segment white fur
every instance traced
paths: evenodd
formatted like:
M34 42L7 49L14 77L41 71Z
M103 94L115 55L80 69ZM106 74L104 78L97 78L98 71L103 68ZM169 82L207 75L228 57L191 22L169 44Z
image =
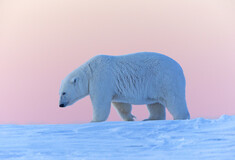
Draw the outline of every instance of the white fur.
M150 113L149 120L165 119L165 106L175 119L190 119L185 99L185 80L183 72L179 64L172 59L162 54L149 52L140 52L142 53L137 53L120 56L97 55L68 75L62 82L60 92L60 104L70 105L89 94L93 105L93 122L104 121L107 119L110 112L111 103L113 102L113 104L120 115L124 120L132 121L134 117L131 113L131 104L146 104ZM63 91L67 94L62 95Z

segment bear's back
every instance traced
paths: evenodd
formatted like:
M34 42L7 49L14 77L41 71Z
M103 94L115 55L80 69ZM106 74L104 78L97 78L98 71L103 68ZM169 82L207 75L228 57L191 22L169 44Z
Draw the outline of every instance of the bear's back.
M92 58L87 64L90 64L91 68L94 72L94 74L99 74L102 72L111 72L113 77L130 77L138 79L138 78L143 79L143 78L150 79L150 77L157 76L162 76L158 74L166 74L174 76L171 78L174 78L175 73L183 75L183 71L181 67L176 61L169 57L159 53L149 52L138 52L140 53L135 53L124 55L117 56L103 55L98 55Z
M152 74L150 75L158 74L164 71L170 70L170 72L173 71L177 71L182 72L182 70L180 66L176 61L169 57L159 53L149 52L138 52L140 53L136 53L118 56L111 56L112 61L112 65L110 66L114 71L118 71L119 70L124 74L135 74L141 76L148 76L145 74Z

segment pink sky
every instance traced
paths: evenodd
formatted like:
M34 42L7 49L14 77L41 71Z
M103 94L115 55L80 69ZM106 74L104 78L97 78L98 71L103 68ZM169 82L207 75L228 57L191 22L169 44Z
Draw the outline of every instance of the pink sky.
M66 75L95 55L100 54L119 55L143 51L151 51L166 54L180 63L185 73L186 79L186 96L189 110L192 118L202 117L207 118L218 118L221 114L235 115L235 109L234 100L235 82L235 3L230 0L199 0L195 1L183 0L178 1L170 0L150 0L146 1L132 0L101 0L97 1L77 0L40 0L36 1L26 0L0 0L0 71L1 75L0 92L1 101L0 106L0 124L35 124L74 123L89 122L92 118L92 108L89 96L79 101L72 106L62 109L58 107L59 94L58 94L61 81ZM148 118L148 112L145 106L133 106L133 114L140 120ZM121 120L113 107L108 121ZM167 114L167 119L172 119L171 115Z

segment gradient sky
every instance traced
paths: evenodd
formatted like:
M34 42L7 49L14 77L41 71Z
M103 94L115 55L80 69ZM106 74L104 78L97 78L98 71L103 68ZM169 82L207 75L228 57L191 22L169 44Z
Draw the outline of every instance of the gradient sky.
M79 101L72 106L63 109L58 107L60 83L66 75L92 57L99 54L119 55L143 51L151 51L166 54L180 63L184 71L186 79L186 95L188 107L192 118L202 117L207 118L217 118L224 114L235 115L234 95L235 87L235 3L231 0L150 0L146 1L136 0L99 0L95 1L75 0L0 0L0 71L1 75L0 84L0 124L45 124L78 123L89 122L92 118L92 108L89 96ZM133 106L133 113L139 121L148 117L148 112L146 106ZM116 111L112 108L108 121L121 120ZM172 119L168 112L167 119Z

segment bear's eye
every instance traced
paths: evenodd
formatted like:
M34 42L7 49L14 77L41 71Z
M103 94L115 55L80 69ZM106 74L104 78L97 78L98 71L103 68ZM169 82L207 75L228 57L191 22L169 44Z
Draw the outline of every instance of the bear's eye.
M65 95L67 93L63 92L62 95Z

